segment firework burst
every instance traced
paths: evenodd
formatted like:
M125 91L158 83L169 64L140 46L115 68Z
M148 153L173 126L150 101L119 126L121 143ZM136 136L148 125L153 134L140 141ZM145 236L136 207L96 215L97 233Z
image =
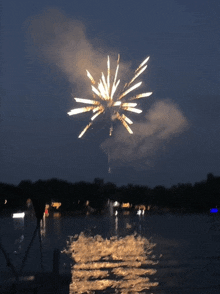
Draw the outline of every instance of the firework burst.
M135 107L138 105L133 102L127 102L134 100L150 96L153 92L149 92L136 95L129 98L127 95L139 87L143 82L139 82L133 85L132 85L135 80L146 70L147 66L146 64L149 59L149 56L143 61L135 71L134 76L129 83L126 83L123 89L122 93L117 96L116 93L118 86L120 82L120 79L117 80L118 73L119 69L119 64L120 54L118 56L117 64L113 81L111 86L110 79L110 59L108 55L107 62L107 77L101 72L101 77L98 83L97 83L87 69L86 73L92 84L91 86L93 94L93 99L79 98L74 98L77 103L87 104L87 106L73 109L68 112L68 115L75 115L81 113L92 111L93 113L91 118L91 122L85 127L78 137L81 138L85 133L92 125L94 120L100 115L105 113L106 111L110 111L110 116L112 121L116 119L119 120L129 133L133 135L133 132L129 126L134 122L126 116L123 112L125 111L137 113L141 113L143 111ZM109 135L111 136L114 127L111 126Z

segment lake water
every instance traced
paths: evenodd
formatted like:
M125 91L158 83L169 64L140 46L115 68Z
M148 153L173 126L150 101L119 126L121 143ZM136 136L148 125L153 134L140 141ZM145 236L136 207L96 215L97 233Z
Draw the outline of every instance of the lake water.
M176 215L167 213L162 215L121 215L116 216L112 215L93 216L61 217L45 218L41 228L43 259L42 265L45 271L52 271L53 249L57 248L61 251L69 249L69 254L61 253L60 262L60 272L72 272L73 280L70 286L70 293L81 293L85 292L92 293L101 293L111 288L111 293L152 293L157 294L178 293L197 294L220 293L220 216L216 214L190 214ZM36 224L36 218L29 216L24 219L13 219L9 217L0 217L0 231L1 243L17 270L20 266L23 258L32 237ZM41 271L39 238L36 235L24 267L25 272ZM0 250L0 283L11 276L11 269L7 267L5 259Z

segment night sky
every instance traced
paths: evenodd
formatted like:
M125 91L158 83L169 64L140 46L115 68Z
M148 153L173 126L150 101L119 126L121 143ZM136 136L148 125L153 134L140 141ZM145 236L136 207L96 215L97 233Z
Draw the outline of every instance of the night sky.
M179 183L202 181L209 172L220 176L220 16L220 0L160 0L148 1L114 0L110 1L24 0L2 0L1 17L1 80L0 97L1 101L0 142L0 182L17 184L22 180L32 180L58 178L72 182L83 181L92 181L97 177L113 182L119 186L128 183L152 186L161 185L170 186ZM91 117L91 112L69 117L66 112L81 106L72 98L77 97L92 98L91 84L86 75L86 68L98 80L102 71L106 74L106 61L109 54L111 61L112 74L114 74L118 53L121 55L119 74L121 87L132 78L134 71L146 57L150 56L147 69L137 80L144 83L133 93L154 92L150 97L137 100L138 107L144 111L140 114L131 113L127 115L135 122L131 127L135 134L130 135L119 121L114 121L113 135L109 137L110 118L107 113L97 118L94 124L80 140L78 135L88 123Z

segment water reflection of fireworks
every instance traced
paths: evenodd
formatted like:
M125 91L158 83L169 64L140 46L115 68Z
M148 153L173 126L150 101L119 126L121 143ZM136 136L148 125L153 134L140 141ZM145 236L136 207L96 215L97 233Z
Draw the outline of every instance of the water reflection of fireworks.
M158 286L158 282L151 282L149 276L154 275L157 271L152 267L158 263L150 259L153 247L157 244L150 243L145 237L131 235L124 238L111 237L110 240L101 238L101 236L87 237L82 233L78 236L76 235L70 242L68 250L64 250L65 253L71 254L71 256L74 260L75 264L72 269L72 282L70 286L70 293L95 293L92 291L107 291L111 290L111 293L135 293L144 291L153 287Z
M110 60L108 55L107 64L107 80L102 72L101 78L98 83L96 88L95 86L96 83L94 79L87 69L87 75L90 80L92 84L93 100L89 99L81 98L74 98L76 102L81 103L87 104L93 106L89 106L78 108L72 109L67 115L73 115L86 112L91 111L95 114L91 117L91 121L83 130L78 137L81 138L84 134L91 126L96 117L104 113L108 110L112 121L116 119L119 120L129 133L132 134L133 132L129 126L134 122L123 113L124 111L128 111L136 113L140 113L143 111L134 107L136 107L138 103L127 102L126 97L130 92L138 88L143 82L139 82L131 87L130 86L137 78L140 74L144 72L147 67L146 63L149 59L149 56L144 60L136 70L134 76L129 83L126 83L121 94L118 97L114 98L114 95L120 82L117 78L119 67L119 62L120 56L118 55L117 65L112 86L110 80ZM128 101L134 100L150 96L152 92L145 93L139 94L128 99ZM113 128L111 125L109 134L112 135Z

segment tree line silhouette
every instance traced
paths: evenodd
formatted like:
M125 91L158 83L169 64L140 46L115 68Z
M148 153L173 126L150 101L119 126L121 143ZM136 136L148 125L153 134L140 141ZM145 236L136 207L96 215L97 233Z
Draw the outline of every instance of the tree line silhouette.
M120 202L127 202L131 203L133 207L138 204L142 204L160 209L168 209L172 211L199 212L207 212L211 207L220 207L220 177L215 176L211 173L209 173L206 180L194 184L188 183L180 183L169 188L162 186L157 186L153 188L142 185L135 185L129 184L125 186L118 187L113 183L109 182L105 183L103 179L95 178L92 183L83 181L72 183L55 178L47 180L39 180L35 182L28 180L23 180L16 186L12 184L0 183L0 210L8 208L25 208L27 199L31 199L33 203L44 204L53 201L58 201L62 203L60 211L69 211L84 210L89 200L89 206L99 213L103 210L107 203L108 199Z

